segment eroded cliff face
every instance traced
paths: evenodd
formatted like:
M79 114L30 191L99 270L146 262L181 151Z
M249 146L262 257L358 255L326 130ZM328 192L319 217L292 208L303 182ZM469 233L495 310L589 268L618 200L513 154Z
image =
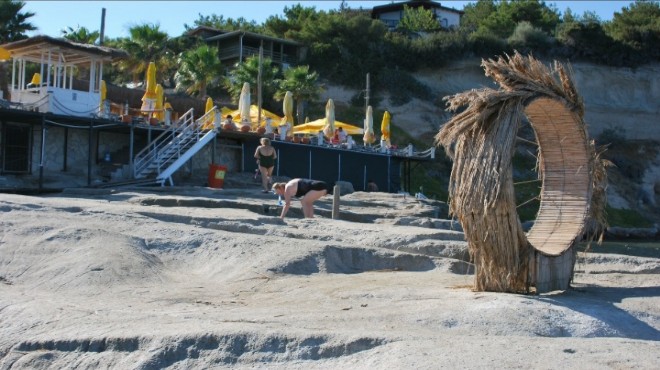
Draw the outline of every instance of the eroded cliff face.
M657 64L634 69L597 66L590 64L573 64L575 80L580 93L583 97L585 104L585 120L589 126L590 136L595 137L607 128L622 128L626 139L648 139L660 141L660 123L658 119L660 115L660 65Z
M568 65L572 70L577 88L585 103L585 118L590 136L597 139L604 130L613 129L628 140L653 140L660 143L660 64L654 64L636 68L616 68L585 63L573 63ZM435 101L423 101L415 99L403 106L388 106L386 99L381 107L388 110L392 115L392 123L406 130L413 136L430 142L441 126L451 118L451 113L445 111L444 97L469 90L487 87L497 89L496 82L485 76L480 59L476 58L456 62L442 69L428 70L416 73L417 78L432 89L436 97ZM647 202L650 207L657 209L660 204L660 154L651 160L640 183L635 187L634 194L623 194L625 186L611 182L609 192L610 204L616 208L640 208L639 202ZM347 103L350 98L355 92L331 86L325 93L325 98L332 98L337 102L343 100ZM374 117L375 127L382 117ZM552 60L546 60L545 65L552 65ZM608 144L597 140L598 145ZM379 135L379 127L375 131Z
M660 141L660 63L637 68L616 68L583 63L570 64L578 91L584 100L585 106L585 121L587 122L590 136L596 137L604 130L621 128L627 139L650 139ZM441 97L472 89L486 87L494 88L498 87L492 80L486 77L478 59L459 61L446 68L418 73L417 77L431 88ZM419 120L422 116L441 117L445 120L450 117L443 112L444 102L439 101L427 107L426 103L417 102L391 109L395 112L405 113L397 117L397 122L407 126L406 117L416 110L422 108L414 120ZM433 125L438 124L436 118ZM414 107L408 105L421 105Z

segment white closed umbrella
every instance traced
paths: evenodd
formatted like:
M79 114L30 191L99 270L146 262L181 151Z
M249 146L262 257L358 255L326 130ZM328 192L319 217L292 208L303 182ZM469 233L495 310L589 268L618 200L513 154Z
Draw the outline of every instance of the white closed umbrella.
M248 82L244 82L239 99L239 103L240 121L242 126L246 126L250 127L250 106L251 102L250 91L250 86Z
M364 123L364 133L363 140L365 144L372 144L375 140L375 136L373 128L373 111L371 106L367 107L366 115Z
M323 130L324 135L328 138L332 138L334 134L335 128L335 107L334 103L332 99L328 99L325 109L326 118L326 124Z

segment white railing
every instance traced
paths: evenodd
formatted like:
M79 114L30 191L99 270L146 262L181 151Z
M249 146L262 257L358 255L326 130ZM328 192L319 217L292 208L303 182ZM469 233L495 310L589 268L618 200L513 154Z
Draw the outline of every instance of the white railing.
M14 108L32 111L43 112L50 112L49 107L50 103L49 100L50 96L46 92L46 87L41 88L33 88L25 90L14 90L11 94L13 106ZM43 93L40 91L43 90Z
M98 93L59 88L50 86L36 87L23 90L11 90L12 101L18 107L25 110L36 111L43 113L50 113L82 117L88 117L97 114L99 110L100 94Z
M273 62L278 63L282 63L295 64L295 55L291 55L284 53L264 49L263 54L264 58L270 58ZM219 50L218 54L220 59L238 58L241 50L239 46L232 47L224 47ZM259 55L259 48L243 46L242 51L244 58L251 56Z
M179 168L170 169L170 166L181 166L177 162L178 159L183 158L185 153L204 135L204 123L213 121L213 128L218 126L221 113L217 107L212 107L214 108L198 119L194 120L193 113L193 109L188 110L180 119L180 120L159 136L135 156L134 165L134 178L143 178L155 172L159 175L168 169L172 172ZM215 120L212 119L213 115L215 115ZM189 156L195 153L188 153Z
M191 136L194 130L194 120L193 115L194 111L191 107L174 125L171 126L139 152L135 156L133 164L133 172L135 178L142 178L150 173L149 166L153 163L160 162L159 157L159 152L163 151L168 146L178 145L179 142Z
M403 157L426 158L435 159L435 155L436 147L431 147L424 150L416 150L412 144L401 148L386 145L381 142L381 144L371 145L363 145L355 144L351 145L343 144L333 144L325 142L320 146L324 147L344 150L366 152ZM316 139L315 137L313 142L316 143Z

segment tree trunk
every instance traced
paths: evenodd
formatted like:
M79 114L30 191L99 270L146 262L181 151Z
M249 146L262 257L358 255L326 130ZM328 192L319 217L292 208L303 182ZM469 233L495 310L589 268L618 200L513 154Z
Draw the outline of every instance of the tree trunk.
M307 102L301 99L298 99L297 102L296 114L297 118L297 124L303 124L305 121L305 113Z

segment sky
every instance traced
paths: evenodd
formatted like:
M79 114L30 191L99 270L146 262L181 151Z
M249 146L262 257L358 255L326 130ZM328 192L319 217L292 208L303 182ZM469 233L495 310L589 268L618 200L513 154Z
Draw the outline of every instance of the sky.
M174 1L170 0L160 1L86 1L24 0L25 4L23 11L36 13L28 20L39 29L29 32L28 36L45 35L59 38L63 29L84 27L91 31L101 30L102 7L106 9L105 24L105 36L109 38L128 37L128 28L146 23L159 25L160 29L170 36L179 36L185 31L184 24L192 26L201 14L206 16L213 15L236 19L242 17L249 21L253 20L260 24L270 17L276 15L283 16L284 7L294 5L299 3L306 7L314 7L318 10L331 10L340 8L341 0L291 1ZM623 7L630 5L633 1L553 1L545 0L546 5L554 5L562 13L569 7L574 14L581 15L586 11L593 11L604 21L612 20L614 12L620 12ZM357 1L347 0L346 4L351 8L369 9L375 6L392 3L394 1ZM436 1L442 5L460 10L467 4L475 1Z

